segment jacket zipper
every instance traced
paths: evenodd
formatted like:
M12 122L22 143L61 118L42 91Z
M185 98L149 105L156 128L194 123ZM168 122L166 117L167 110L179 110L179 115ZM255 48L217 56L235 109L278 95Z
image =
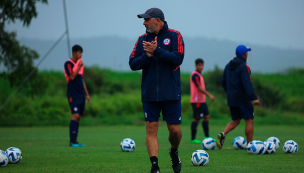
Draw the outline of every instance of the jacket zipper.
M157 72L156 74L157 76L157 102L159 99L159 85L158 72L158 57L156 57L157 61L157 70L156 68ZM157 40L157 46L158 44L158 38Z

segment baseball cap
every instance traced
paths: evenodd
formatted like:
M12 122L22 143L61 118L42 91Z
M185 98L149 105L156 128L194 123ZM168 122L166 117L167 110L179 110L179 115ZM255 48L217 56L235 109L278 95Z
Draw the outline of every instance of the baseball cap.
M137 17L140 18L152 18L150 17L158 18L162 21L166 20L165 19L164 14L159 8L152 8L148 9L145 13L141 14L138 14Z
M249 51L251 51L251 48L247 47L244 45L239 45L236 49L236 54L239 55L243 55Z

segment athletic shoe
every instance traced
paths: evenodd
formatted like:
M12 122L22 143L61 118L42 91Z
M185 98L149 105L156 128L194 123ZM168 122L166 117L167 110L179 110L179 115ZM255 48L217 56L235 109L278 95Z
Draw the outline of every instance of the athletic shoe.
M69 146L72 147L85 147L85 145L81 144L80 144L77 142L70 142Z
M178 153L178 151L174 152L176 153L171 153L171 149L170 147L169 152L171 159L172 166L173 170L175 173L179 173L181 170L181 163Z
M216 144L219 149L221 149L223 145L225 140L224 133L223 132L219 134L218 133L218 137L216 143Z
M192 140L190 140L190 143L202 143L202 141L201 141L196 138Z
M160 173L160 171L159 166L156 166L152 165L151 172L152 173Z

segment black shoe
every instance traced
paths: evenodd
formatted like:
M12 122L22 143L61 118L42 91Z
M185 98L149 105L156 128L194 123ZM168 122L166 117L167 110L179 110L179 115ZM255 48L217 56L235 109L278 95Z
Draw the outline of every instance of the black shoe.
M172 167L175 173L179 173L181 170L181 163L178 153L178 151L174 152L176 153L171 153L171 149L170 147L169 152L171 159Z
M219 134L218 133L218 137L216 143L216 144L219 149L221 149L223 145L225 140L224 133L223 132Z
M151 169L151 173L160 173L160 171L159 166L155 166L153 165Z

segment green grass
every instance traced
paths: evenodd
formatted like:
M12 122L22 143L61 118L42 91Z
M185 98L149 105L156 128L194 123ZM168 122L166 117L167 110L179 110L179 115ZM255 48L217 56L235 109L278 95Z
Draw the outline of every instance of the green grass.
M86 127L80 126L78 142L85 143L87 147L81 148L74 148L68 147L68 127L48 127L0 128L0 149L5 150L9 147L17 147L21 149L23 154L23 158L21 162L17 164L10 164L5 167L0 168L1 172L15 172L19 171L26 172L150 172L150 163L145 143L145 126L108 126ZM210 161L208 165L204 167L197 167L193 166L190 159L192 152L201 148L200 144L190 144L190 125L185 124L182 126L183 136L179 149L179 153L182 163L182 172L269 172L302 172L304 169L304 147L303 126L255 126L254 139L263 141L271 136L275 136L279 138L281 142L281 146L274 155L250 155L246 151L233 149L232 142L235 137L240 135L244 137L244 122L227 136L223 149L219 150L207 151L210 156ZM160 145L159 160L159 165L162 172L172 172L170 158L168 152L170 145L168 141L168 132L164 123L161 123L158 135ZM122 152L119 145L122 139L129 137L136 141L136 148L134 152L130 153ZM285 154L282 149L284 142L290 139L295 140L299 146L299 151L295 154ZM210 130L213 137L223 130L224 126L219 126L211 125ZM198 138L203 138L203 132L199 126Z

